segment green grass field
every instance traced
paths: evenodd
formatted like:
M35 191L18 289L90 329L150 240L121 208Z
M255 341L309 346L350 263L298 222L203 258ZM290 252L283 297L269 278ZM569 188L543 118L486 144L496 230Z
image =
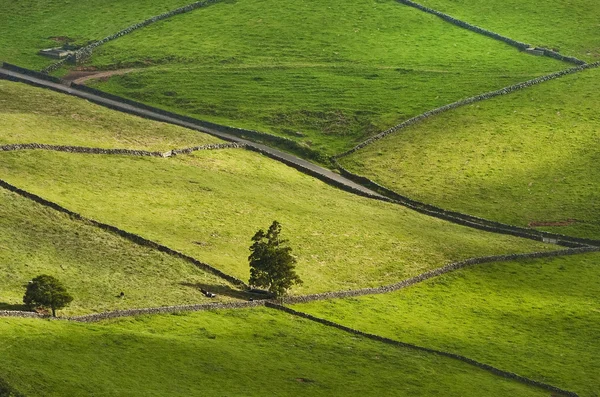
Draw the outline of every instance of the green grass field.
M264 131L291 138L325 154L332 154L345 150L367 137L424 111L467 97L567 67L567 64L546 58L528 56L509 46L441 21L437 18L391 0L307 1L245 0L218 4L151 25L98 48L89 65L102 68L141 67L139 71L94 84L99 88L148 103L216 122Z
M195 395L242 396L287 395L320 396L342 395L365 396L431 396L436 395L467 396L547 396L548 393L494 375L458 361L389 346L352 335L269 309L259 309L141 317L89 325L52 321L7 319L0 322L0 373L16 389L30 396L102 395L107 396L188 396Z
M40 274L50 274L61 280L74 298L72 304L59 312L59 316L122 309L212 302L199 291L200 286L218 292L231 290L231 295L235 293L227 282L198 269L194 265L145 247L141 247L119 237L40 205L0 188L0 282L0 310L24 310L22 300L27 282ZM226 296L219 295L217 300L231 300ZM125 298L118 298L120 292L125 292Z
M448 112L395 133L340 160L342 165L352 171L370 178L402 194L449 209L522 226L532 225L544 230L581 237L600 238L599 197L600 176L593 165L599 162L600 119L597 109L600 104L600 69L592 69L569 76L518 92ZM552 227L553 221L566 223Z
M223 142L218 139L206 134L164 123L155 122L118 112L66 95L21 84L0 80L0 145L15 143L35 143L110 148L142 149L153 151L166 151L176 148L192 147L210 143Z
M91 41L96 41L147 18L190 3L190 0L135 0L135 5L117 0L88 0L84 1L70 0L21 0L12 2L3 2L0 17L0 60L39 70L57 61L36 54L41 49L62 46L66 41L76 45L84 45Z
M304 311L364 331L411 343L461 354L518 374L542 381L577 392L581 396L598 397L600 378L600 346L597 341L600 330L600 272L599 268L600 254L595 253L561 258L533 260L481 265L447 274L407 289L388 294L350 299L315 302L301 305L294 305L294 309Z
M419 3L449 14L465 21L527 43L548 48L554 48L567 55L574 56L587 61L600 61L600 40L598 18L600 11L600 3L594 0L523 1L519 0L418 0Z
M359 197L339 190L258 154L244 150L203 151L170 159L143 158L123 156L84 155L41 151L8 152L2 155L0 172L5 180L93 219L117 226L191 255L237 277L245 279L249 278L248 255L251 236L260 228L267 228L274 219L282 223L284 237L289 239L299 260L298 272L306 284L294 289L294 293L347 289L388 284L459 259L494 254L552 249L557 247L523 239L483 232L425 216L396 205Z

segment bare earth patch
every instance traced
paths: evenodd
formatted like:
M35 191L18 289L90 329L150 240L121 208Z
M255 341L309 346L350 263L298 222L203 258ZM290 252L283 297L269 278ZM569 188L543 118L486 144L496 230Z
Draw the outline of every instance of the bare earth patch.
M108 80L112 76L117 75L121 75L129 73L138 70L133 68L126 69L122 69L106 71L98 71L93 68L84 68L77 70L73 70L62 78L67 81L71 81L78 84L82 84L86 81L92 79L100 79L104 81Z

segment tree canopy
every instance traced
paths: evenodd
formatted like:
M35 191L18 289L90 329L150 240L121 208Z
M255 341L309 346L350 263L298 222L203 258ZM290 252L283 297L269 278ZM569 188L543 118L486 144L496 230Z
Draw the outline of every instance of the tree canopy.
M273 221L267 232L260 228L252 238L253 243L250 247L251 254L248 258L250 267L250 275L249 284L253 286L264 287L276 296L282 296L293 284L301 284L302 281L295 271L296 260L291 253L292 249L287 244L288 240L280 239L281 225L278 221Z
M28 283L26 291L23 300L24 304L31 310L37 307L48 308L52 309L52 315L56 318L56 310L66 307L73 299L61 282L53 276L45 275L41 275L36 277Z

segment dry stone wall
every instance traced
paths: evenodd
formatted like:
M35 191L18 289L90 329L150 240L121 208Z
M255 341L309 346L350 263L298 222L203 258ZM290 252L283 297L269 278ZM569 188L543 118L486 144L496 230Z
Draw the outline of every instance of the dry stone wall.
M78 50L66 60L62 60L42 70L42 73L49 73L56 70L62 66L66 61L76 63L80 63L91 56L95 48L108 42L130 33L136 30L147 26L151 24L171 17L180 14L186 13L202 7L204 7L218 2L222 0L202 0L190 4L147 19L141 22L132 25L118 32L108 36L100 40L94 42Z
M291 304L306 303L319 300L333 299L337 299L377 294L383 294L399 290L419 283L438 276L464 268L480 264L493 263L520 260L524 259L547 258L575 255L593 252L600 252L600 247L585 247L583 248L538 252L522 254L513 254L473 258L449 264L437 269L432 270L402 281L390 285L379 287L345 291L331 292L300 296L285 297L279 300L280 303Z
M376 135L370 138L351 149L333 157L336 159L347 156L376 141L390 134L438 114L470 104L503 95L539 84L548 81L585 70L591 68L595 68L600 66L600 61L592 64L587 64L571 68L512 85L498 90L463 99L453 103L431 110L407 120Z
M449 15L430 8L409 0L396 0L401 3L416 8L420 10L437 16L448 22L460 27L492 38L498 40L522 50L532 49L541 52L541 54L563 61L573 63L579 65L583 65L587 62L585 62L576 58L562 55L555 51L539 47L533 47L532 45L521 42L471 24L455 18Z
M579 397L576 393L556 387L552 385L527 378L511 372L502 370L487 364L479 362L464 356L444 351L432 349L383 337L381 336L368 333L352 328L321 318L306 313L300 312L284 306L270 302L265 302L265 306L274 309L281 311L303 318L356 335L380 342L399 347L407 348L450 358L461 361L497 375L529 385L535 386L562 395L572 397Z
M247 145L238 143L225 143L211 144L181 149L175 149L165 152L153 152L141 150L123 149L110 149L74 146L54 145L35 143L28 143L26 144L10 144L0 146L0 151L35 150L43 150L58 151L70 153L96 154L113 155L124 155L167 158L175 155L191 153L195 151L206 150L213 150L233 148L243 148Z
M406 207L427 215L435 217L466 226L497 233L506 234L569 247L592 246L600 246L600 241L596 240L569 236L520 227L489 220L471 215L458 212L445 210L441 208L414 200L399 194L365 177L352 173L341 166L334 158L333 163L340 171L341 175L351 180L383 195L389 198L389 201Z
M162 314L180 312L187 312L230 309L241 309L264 306L266 302L258 300L260 301L220 303L189 305L170 306L151 308L143 308L108 312L64 318L68 320L80 322L96 322L116 318L141 315L145 315Z
M82 220L106 231L113 233L139 245L158 250L167 254L184 260L194 265L203 270L215 275L228 281L235 285L246 288L248 287L242 280L227 274L212 266L182 253L133 233L128 232L111 225L105 224L85 217L78 213L69 210L57 204L42 198L39 196L16 187L0 179L0 187L4 188L38 203L68 215L78 220Z

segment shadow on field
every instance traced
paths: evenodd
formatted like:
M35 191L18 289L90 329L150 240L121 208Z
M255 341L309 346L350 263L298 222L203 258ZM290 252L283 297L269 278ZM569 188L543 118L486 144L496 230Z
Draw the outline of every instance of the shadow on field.
M265 299L264 295L258 294L253 293L232 288L224 285L209 284L203 283L193 283L183 282L179 284L187 287L193 288L199 291L203 290L218 295L225 296L237 299L246 300L255 299L253 300Z
M22 311L29 311L25 305L23 304L12 304L4 302L0 302L0 310Z

